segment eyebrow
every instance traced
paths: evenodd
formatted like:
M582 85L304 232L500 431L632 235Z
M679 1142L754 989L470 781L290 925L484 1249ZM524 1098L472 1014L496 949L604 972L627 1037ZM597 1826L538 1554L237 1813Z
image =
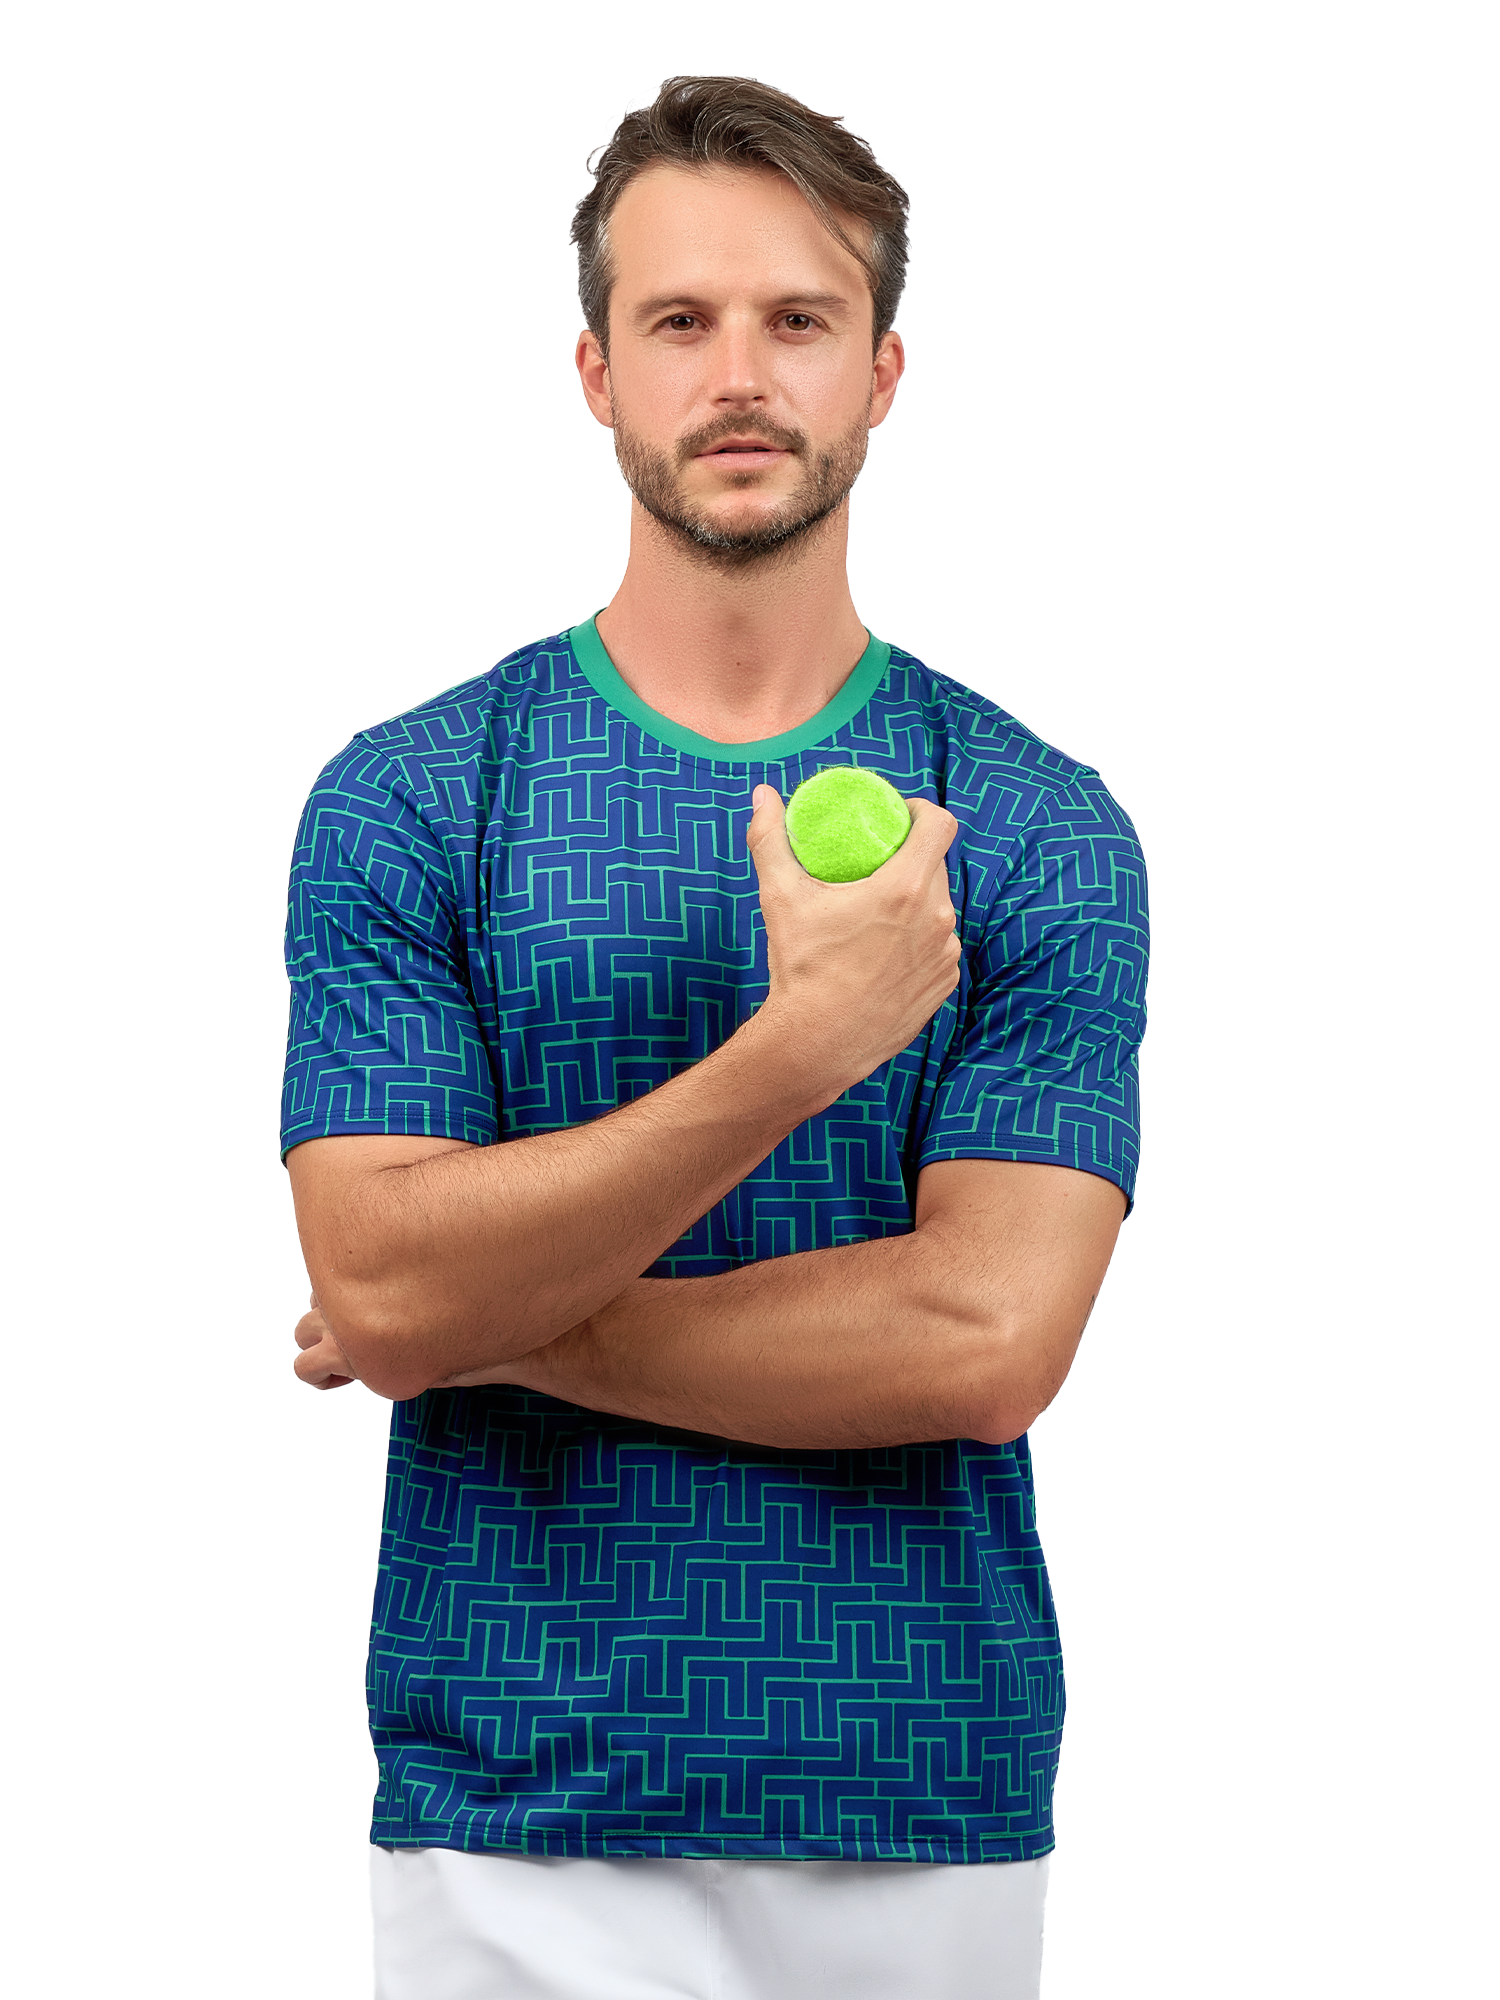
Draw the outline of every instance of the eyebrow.
M770 303L773 310L789 310L804 307L820 307L829 308L849 305L847 296L831 293L799 292L787 295ZM698 309L698 301L688 294L670 294L643 301L635 310L641 316L649 316L673 309Z

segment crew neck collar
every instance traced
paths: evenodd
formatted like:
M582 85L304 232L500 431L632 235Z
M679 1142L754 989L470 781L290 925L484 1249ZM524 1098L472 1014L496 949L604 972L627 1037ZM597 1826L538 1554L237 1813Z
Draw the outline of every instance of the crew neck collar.
M847 679L823 708L795 728L772 737L737 743L722 742L705 737L651 708L631 689L611 660L592 616L566 634L578 665L596 692L645 732L661 742L698 757L721 764L755 764L777 762L825 741L864 707L884 677L890 658L890 646L869 634L867 646Z

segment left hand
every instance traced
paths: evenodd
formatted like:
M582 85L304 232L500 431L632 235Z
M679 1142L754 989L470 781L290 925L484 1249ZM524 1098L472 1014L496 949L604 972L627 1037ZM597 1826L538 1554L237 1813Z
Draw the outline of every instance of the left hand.
M343 1386L356 1379L348 1361L319 1309L316 1293L310 1296L311 1310L300 1319L295 1329L295 1338L300 1351L294 1362L294 1370L299 1379L321 1390Z

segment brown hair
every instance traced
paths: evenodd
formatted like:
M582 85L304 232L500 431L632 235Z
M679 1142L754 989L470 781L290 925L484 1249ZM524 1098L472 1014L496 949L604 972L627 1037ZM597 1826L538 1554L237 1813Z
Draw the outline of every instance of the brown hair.
M891 329L904 284L907 260L907 195L879 165L867 142L846 130L839 118L815 113L797 100L751 78L679 76L665 80L654 103L627 115L591 167L595 185L576 208L571 234L579 254L579 293L586 321L607 354L609 300L612 281L607 223L625 188L644 168L659 163L698 167L721 164L767 169L782 174L798 188L830 233L861 263L872 292L876 343ZM868 244L852 236L839 217L850 216L870 227Z

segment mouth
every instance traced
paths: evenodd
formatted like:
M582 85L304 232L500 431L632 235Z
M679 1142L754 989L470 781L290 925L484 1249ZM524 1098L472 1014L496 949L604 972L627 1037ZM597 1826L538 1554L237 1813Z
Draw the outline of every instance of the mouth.
M720 439L697 456L701 459L717 461L725 465L727 469L741 469L747 466L768 464L788 456L784 449L768 443L762 438L749 436Z

